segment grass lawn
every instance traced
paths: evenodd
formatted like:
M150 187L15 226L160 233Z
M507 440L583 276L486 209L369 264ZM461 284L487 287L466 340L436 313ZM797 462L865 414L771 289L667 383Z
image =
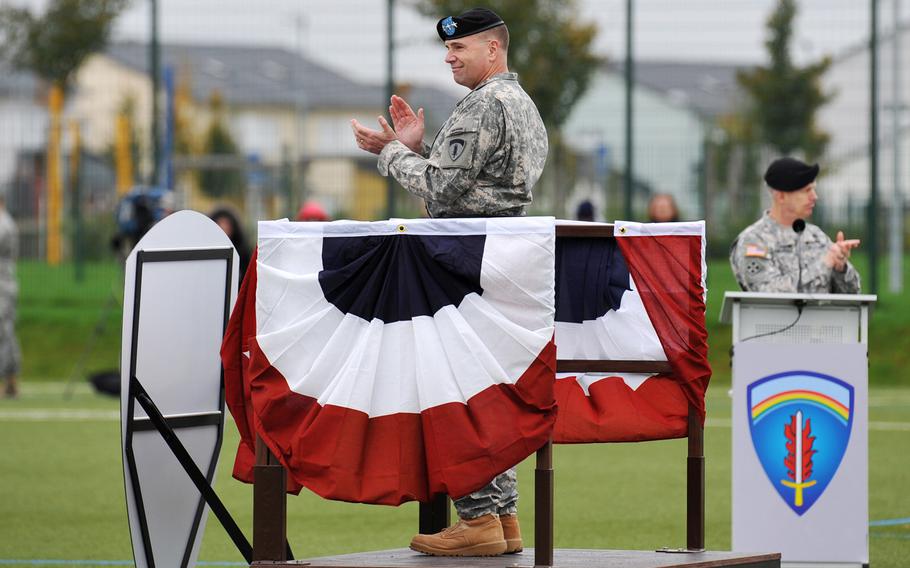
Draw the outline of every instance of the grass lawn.
M119 359L122 289L122 271L113 263L91 263L86 266L84 280L76 283L72 266L49 267L43 263L31 261L19 263L20 298L17 330L23 351L22 380L27 381L67 380L75 374L80 381L93 371L119 368ZM887 265L883 262L880 266L880 283L879 300L873 311L870 327L870 385L910 385L910 332L910 294L892 294L887 291ZM713 371L712 385L723 387L730 384L730 326L718 322L724 291L738 289L726 259L713 259L709 261L707 326L709 334L709 358ZM866 257L856 254L855 263L861 274L867 274ZM904 259L905 288L910 289L910 255Z
M88 265L84 282L74 282L72 267L50 268L41 263L21 262L19 267L20 297L18 330L24 353L23 398L15 401L0 400L0 446L5 450L0 471L0 565L35 566L34 560L126 561L132 557L124 504L117 400L92 394L83 379L90 371L117 368L119 356L122 280L119 268L111 263ZM645 549L685 545L685 441L556 447L556 543L558 547ZM910 296L881 292L870 329L870 519L877 522L910 517L910 384L906 372L910 359ZM298 558L405 546L416 527L417 509L415 503L395 508L328 502L308 494L289 499L288 531ZM730 408L729 327L716 322L724 290L736 289L726 259L709 262L708 326L713 380L708 392L707 454L707 546L715 551L730 548ZM251 488L229 478L238 434L229 420L216 488L243 529L251 534ZM910 522L870 527L871 564L876 567L907 567L910 556ZM205 532L200 560L211 562L241 562L240 557L214 517ZM527 544L533 547L533 459L519 466L522 493L521 514ZM75 372L75 397L63 400L64 383ZM906 260L907 284L910 289L910 259ZM856 265L865 274L862 256Z
M36 565L32 563L8 564L8 560L128 561L131 551L124 504L117 400L94 395L81 384L70 401L62 401L62 383L30 383L19 401L0 401L0 444L4 449L3 466L0 470L0 565ZM685 441L677 440L636 444L557 446L554 457L556 473L556 545L561 548L650 549L685 545ZM329 502L304 492L300 497L289 497L288 532L294 552L299 558L406 546L417 525L417 507L413 503L397 508ZM910 388L873 387L870 398L870 520L876 521L910 518L910 453ZM709 418L706 430L707 480L707 546L716 551L730 548L730 401L724 389L713 389L708 396ZM248 536L251 532L251 488L229 477L238 434L229 420L216 485L217 491ZM910 524L870 528L871 563L877 568L904 568L910 555ZM211 562L238 562L242 560L215 518L211 517L205 533L200 560ZM521 494L520 512L527 544L533 546L533 458L519 466Z
M77 370L81 381L89 372L119 368L120 334L122 315L123 279L122 270L114 262L90 263L86 266L84 281L76 281L72 265L51 267L42 262L21 261L17 268L20 286L17 331L23 354L22 377L24 381L66 380Z
M873 309L869 327L870 360L869 365L869 385L910 386L910 304L910 256L905 256L903 264L904 272L904 293L894 294L888 291L887 264L882 261L879 266L879 285L878 300ZM739 290L726 258L709 260L707 311L706 321L709 341L709 359L713 370L712 386L729 385L731 372L729 352L731 345L731 326L718 321L725 290ZM863 293L868 293L868 277L867 258L862 255L854 255L853 262L863 278Z

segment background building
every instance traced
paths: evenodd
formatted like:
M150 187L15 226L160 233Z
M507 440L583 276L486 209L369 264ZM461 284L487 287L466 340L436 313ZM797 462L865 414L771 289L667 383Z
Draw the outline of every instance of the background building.
M278 48L229 45L162 45L162 67L174 70L177 123L175 137L184 138L185 148L175 147L176 188L192 199L185 172L214 166L205 154L202 137L212 121L218 118L212 104L213 96L221 100L225 125L239 150L234 166L246 172L249 186L266 185L258 188L272 205L259 204L266 216L290 214L289 202L298 203L306 199L320 199L331 214L366 219L380 217L385 206L384 182L375 171L375 158L356 148L349 123L352 118L374 125L379 114L386 114L385 92L382 86L355 81L297 54ZM104 53L91 57L79 72L72 113L83 126L85 146L102 153L114 141L115 115L128 105L132 109L133 129L146 141L151 107L147 47L138 43L115 43ZM449 114L458 97L437 88L401 85L397 91L406 95L415 107L425 107L428 133L434 131ZM151 167L151 152L144 146L139 171L147 172ZM276 211L273 206L283 200L286 212Z
M830 134L831 138L826 157L821 182L825 197L823 205L826 215L833 221L857 226L865 223L864 209L868 200L870 181L869 143L870 139L870 90L869 79L870 53L867 41L847 49L835 58L830 69L824 76L824 89L834 94L834 99L820 110L819 126ZM910 109L906 102L910 93L910 25L905 24L881 35L878 53L879 77L878 85L879 115L879 156L880 202L884 208L891 207L894 195L894 142L898 139L899 163L904 187L910 182ZM899 74L901 83L898 90L898 120L894 121L894 49L895 33L899 34Z
M714 125L718 116L731 112L737 100L735 73L740 66L736 64L658 61L639 61L635 64L633 109L635 200L634 210L642 214L650 195L657 193L673 194L684 218L701 218L704 214L703 202L705 189L701 168L705 152L704 141L716 130ZM566 142L580 154L581 170L570 200L575 203L588 198L602 211L621 212L622 192L618 184L625 168L625 81L623 65L607 64L598 71L588 91L575 107L564 129Z

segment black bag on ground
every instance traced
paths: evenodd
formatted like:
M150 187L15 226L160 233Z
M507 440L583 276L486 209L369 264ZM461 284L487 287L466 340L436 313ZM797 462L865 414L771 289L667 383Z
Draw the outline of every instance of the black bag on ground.
M119 396L121 391L121 379L119 371L113 370L107 370L94 373L89 376L89 381L98 393L113 396Z

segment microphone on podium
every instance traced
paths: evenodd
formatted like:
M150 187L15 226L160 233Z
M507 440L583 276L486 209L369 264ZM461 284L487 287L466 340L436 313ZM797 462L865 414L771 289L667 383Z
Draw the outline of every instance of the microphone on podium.
M798 266L798 278L796 287L796 291L800 293L802 264L800 246L801 236L806 227L806 223L802 218L797 218L792 224L792 228L797 234L796 251Z
M806 300L795 300L794 304L797 309L797 316L794 321L782 328L757 334L741 339L740 343L762 337L783 333L793 328L800 321L803 309L807 303ZM800 292L802 264L800 250L800 243L801 237L806 227L806 222L802 219L797 218L792 224L792 228L797 235L797 241L795 247L798 264L798 277L796 291ZM735 345L730 347L730 355L733 356Z

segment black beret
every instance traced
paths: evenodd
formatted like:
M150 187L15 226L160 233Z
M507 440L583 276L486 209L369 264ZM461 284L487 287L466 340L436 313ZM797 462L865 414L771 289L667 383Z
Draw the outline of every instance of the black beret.
M788 157L776 159L768 168L764 176L764 180L770 188L780 191L788 192L795 191L807 186L815 180L819 172L819 164L810 165L799 160Z
M457 16L450 16L442 19L438 22L436 27L438 35L443 41L466 37L504 24L503 20L494 12L485 8L473 8Z

